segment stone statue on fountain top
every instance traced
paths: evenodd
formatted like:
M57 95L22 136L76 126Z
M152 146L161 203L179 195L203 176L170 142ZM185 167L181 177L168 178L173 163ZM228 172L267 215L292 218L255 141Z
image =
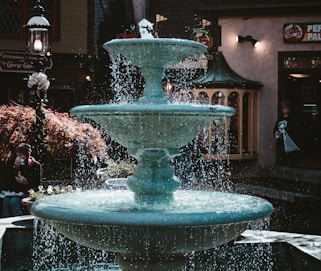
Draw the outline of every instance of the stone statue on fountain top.
M142 39L143 38L150 39L155 38L154 33L153 24L154 26L154 24L150 22L146 19L142 19L138 24L139 28L139 31Z

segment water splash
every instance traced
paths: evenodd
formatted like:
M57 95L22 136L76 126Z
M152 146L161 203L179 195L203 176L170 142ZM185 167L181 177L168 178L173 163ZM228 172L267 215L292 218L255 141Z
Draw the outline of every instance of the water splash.
M118 265L116 265L117 258L116 254L100 250L96 250L78 245L78 244L66 238L56 231L51 224L43 220L35 218L34 222L33 247L33 271L42 271L67 270L71 271L76 270L88 271L93 270L120 270Z
M233 184L230 180L231 173L230 168L230 161L229 156L230 146L229 137L227 136L229 128L229 123L230 119L226 117L215 120L210 127L213 130L210 132L211 140L210 140L212 146L208 146L209 150L209 154L215 156L214 166L209 169L208 175L210 179L215 190L228 192L232 192L233 188Z
M201 75L201 74L205 73L205 70L192 69L190 65L190 61L189 61L191 57L187 57L186 61L180 62L179 68L175 68L167 71L167 74L165 78L165 95L170 103L176 104L199 103L194 100L193 96L190 91L191 89L191 82Z
M110 68L112 77L111 86L110 86L113 91L114 97L112 103L120 104L133 103L137 101L141 94L139 90L140 90L144 87L144 83L142 82L140 72L138 68L133 65L131 61L126 60L122 55L118 54L110 54L111 62Z

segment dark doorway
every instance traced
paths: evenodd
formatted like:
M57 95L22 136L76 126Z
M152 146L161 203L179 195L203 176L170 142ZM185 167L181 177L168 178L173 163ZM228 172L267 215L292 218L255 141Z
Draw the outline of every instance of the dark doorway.
M24 74L20 73L1 73L0 71L0 104L10 104L11 101L17 103L22 104L24 103L24 99L25 93L28 89L27 86L27 81L23 78L28 77Z
M299 119L300 127L300 143L301 151L299 155L299 168L321 169L321 118L320 114L321 106L321 52L287 52L285 53L279 53L279 103L283 100L292 100L293 108Z

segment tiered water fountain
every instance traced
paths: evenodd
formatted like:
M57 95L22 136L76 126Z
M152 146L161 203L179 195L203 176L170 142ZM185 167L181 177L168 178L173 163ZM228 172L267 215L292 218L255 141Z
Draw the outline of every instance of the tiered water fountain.
M247 228L248 223L269 215L273 209L271 203L256 197L218 192L179 190L180 182L174 175L173 169L170 165L170 159L178 153L179 148L188 143L213 119L231 116L235 111L231 107L184 104L169 104L164 96L161 81L164 70L190 54L205 52L205 46L197 42L178 39L142 39L115 40L105 43L104 47L112 56L119 53L140 68L145 81L145 87L143 95L136 104L108 105L86 105L73 108L71 114L92 119L98 123L118 142L128 148L129 154L137 159L138 163L133 176L129 177L127 183L129 190L86 191L48 197L37 201L32 208L32 214L51 222L58 231L72 240L89 247L110 251L119 252L119 263L123 270L181 270L185 263L184 254L193 251L208 249L223 244L236 237Z

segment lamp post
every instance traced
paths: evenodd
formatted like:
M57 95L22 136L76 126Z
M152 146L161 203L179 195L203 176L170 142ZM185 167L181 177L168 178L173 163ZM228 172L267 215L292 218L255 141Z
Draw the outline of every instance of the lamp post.
M49 33L50 23L44 16L44 8L40 5L40 0L38 0L33 8L32 18L30 18L25 26L27 30L26 50L28 61L30 61L36 70L29 78L27 86L30 88L30 105L35 109L36 119L33 129L35 134L34 139L34 145L39 156L41 153L41 144L45 134L45 115L42 109L42 102L46 100L46 91L48 90L50 83L46 74L42 72L43 68L43 58L50 56L50 50Z

